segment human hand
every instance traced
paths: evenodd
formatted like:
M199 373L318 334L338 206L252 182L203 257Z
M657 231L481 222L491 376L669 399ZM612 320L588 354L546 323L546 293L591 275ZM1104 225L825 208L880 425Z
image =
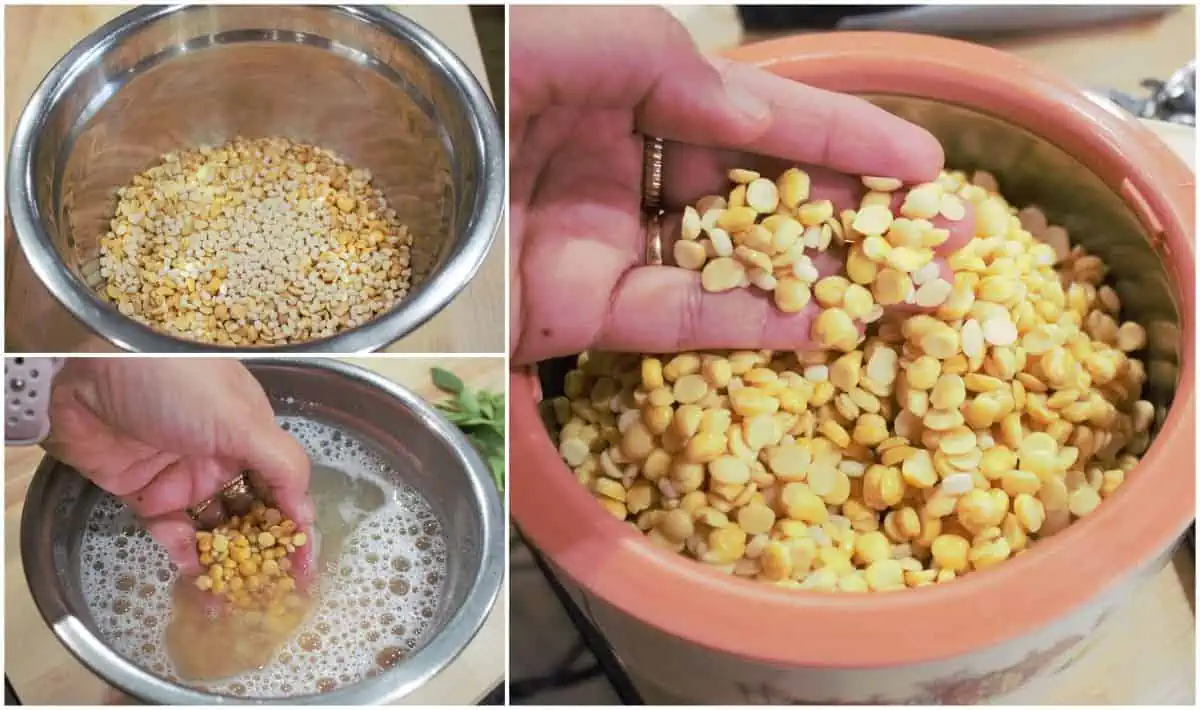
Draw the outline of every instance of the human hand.
M149 533L162 545L185 576L202 572L196 549L193 523L186 510L210 498L243 471L253 470L275 504L303 530L310 530L316 512L307 494L311 466L301 445L277 425L266 394L244 366L230 359L106 358L71 358L54 380L50 406L51 433L43 445L49 454L75 468L100 488L122 499L143 521ZM307 580L311 572L311 545L300 547L293 562L298 582Z
M519 364L594 348L640 352L728 348L806 349L817 304L791 315L777 311L769 296L748 288L713 295L702 290L698 273L668 266L644 266L644 237L640 214L644 135L664 136L664 255L669 253L683 207L706 194L725 192L727 169L746 166L772 178L791 165L802 164L813 177L812 199L831 199L838 209L857 207L862 188L857 175L880 175L915 183L935 180L944 162L941 147L931 134L863 100L802 85L751 66L702 57L679 22L660 8L562 8L522 7L511 10L510 134L512 147L510 199L512 247L510 353ZM956 223L933 222L952 231L937 253L944 258L971 238L974 224L969 214ZM838 269L836 253L816 260L823 276Z

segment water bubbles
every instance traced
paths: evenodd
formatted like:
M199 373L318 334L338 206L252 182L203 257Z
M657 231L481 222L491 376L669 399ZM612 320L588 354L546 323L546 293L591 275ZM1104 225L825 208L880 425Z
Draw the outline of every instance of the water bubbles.
M446 586L444 528L425 499L380 460L369 446L358 444L351 435L312 421L296 420L283 422L312 458L328 456L330 467L369 483L382 493L380 507L356 511L353 528L341 547L341 554L323 560L318 606L263 668L232 678L206 683L188 683L212 692L253 697L281 697L332 690L377 673L388 663L402 663L435 623L431 619ZM105 498L95 505L84 528L80 557L81 585L98 632L115 651L163 678L175 677L174 668L167 654L164 633L171 618L171 592L179 571L121 503Z
M337 687L337 682L331 678L322 678L317 681L315 686L316 692L322 694L327 693L333 690Z

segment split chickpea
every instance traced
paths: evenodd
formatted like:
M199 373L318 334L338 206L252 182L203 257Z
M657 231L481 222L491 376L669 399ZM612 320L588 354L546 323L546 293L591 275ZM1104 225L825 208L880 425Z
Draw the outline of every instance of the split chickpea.
M828 206L809 202L809 177L795 168L771 182L750 171L733 171L734 192L703 199L685 219L684 241L700 243L706 258L701 271L727 289L768 282L758 256L770 260L777 304L815 300L822 310L814 322L814 350L803 352L739 351L689 352L663 356L584 352L564 382L564 395L544 403L564 459L603 508L659 545L735 575L788 587L856 593L894 590L946 582L1003 563L1088 515L1118 490L1149 445L1158 410L1143 397L1147 366L1132 355L1146 346L1147 333L1137 322L1120 322L1121 299L1104 281L1108 270L1032 207L1018 213L995 190L991 175L952 173L909 191L898 216L882 213L899 181L867 177L868 205L836 216ZM946 238L928 223L933 217L960 218L968 201L976 214L974 238L948 259L953 279L945 282L932 264L931 249ZM806 249L824 249L835 237L850 247L846 273L811 279L796 275ZM908 317L881 309L890 302L920 303L931 312Z
M210 592L223 598L237 611L262 613L280 618L287 610L298 608L303 603L296 593L295 580L291 573L292 565L288 555L307 544L307 534L296 529L295 521L284 518L278 509L268 507L261 502L255 502L245 516L234 516L225 524L208 531L196 531L195 536L197 553L207 572L196 578L195 583L200 590Z
M816 298L823 311L839 311L814 323L813 337L819 346L849 352L859 343L858 325L876 322L883 314L883 307L907 303L935 309L951 297L954 285L942 278L934 259L934 248L948 240L949 230L934 227L931 219L938 216L956 222L967 215L962 197L939 182L915 186L906 196L897 216L891 212L891 194L903 184L892 178L862 177L867 190L858 210L846 210L837 215L829 200L808 201L811 179L801 168L790 168L774 182L748 170L732 170L728 176L733 186L728 196L710 195L685 209L680 237L672 249L676 266L701 272L701 287L712 293L752 287L772 293L776 308L788 314L806 309L817 290L823 293ZM836 244L847 248L845 271L851 285L840 275L821 276L811 257Z
M97 294L127 316L170 335L228 346L280 345L329 336L365 323L392 307L407 294L411 283L410 249L413 239L365 170L351 168L327 149L277 138L237 140L218 146L171 153L120 190L109 230L99 241L98 259L84 266L84 275Z

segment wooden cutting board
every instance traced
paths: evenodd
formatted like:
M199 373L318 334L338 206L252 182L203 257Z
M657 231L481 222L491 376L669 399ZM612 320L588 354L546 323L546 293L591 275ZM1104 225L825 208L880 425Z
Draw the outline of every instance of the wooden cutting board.
M48 71L75 43L107 21L127 10L128 6L108 5L100 6L9 6L5 8L5 136L10 136L27 101ZM434 353L440 352L503 353L507 348L505 337L505 242L506 226L502 224L495 244L474 280L440 313L415 332L390 346L388 351ZM6 221L5 239L6 351L34 352L53 346L40 345L31 337L50 329L76 329L82 327L49 297L28 268ZM396 8L442 40L471 70L490 95L484 64L468 6L442 6L400 6ZM32 301L49 307L43 311L32 312L15 297L24 289L33 289L45 296ZM108 352L114 349L98 337L90 337L78 352Z
M5 447L5 648L5 672L23 704L102 705L135 704L132 700L90 672L67 652L44 622L33 601L26 583L19 548L20 517L25 494L43 453L38 447ZM507 586L478 634L457 659L425 686L406 698L405 705L473 705L505 679ZM405 386L431 401L444 398L429 379L430 368L436 365L452 371L471 387L504 391L508 373L501 358L400 359L377 358L349 358L345 361L371 369Z

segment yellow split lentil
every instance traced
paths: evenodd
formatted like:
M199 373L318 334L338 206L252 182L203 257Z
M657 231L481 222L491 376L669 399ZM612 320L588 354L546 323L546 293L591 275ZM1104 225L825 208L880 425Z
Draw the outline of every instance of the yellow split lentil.
M858 210L846 210L837 215L830 200L808 201L811 178L800 168L790 168L774 182L746 170L730 170L731 191L727 197L708 195L686 209L679 238L672 249L676 266L701 272L701 285L709 293L752 287L772 293L776 307L787 314L801 311L815 295L823 313L814 322L812 337L822 347L848 352L859 344L858 323L871 324L883 316L883 307L905 303L932 309L949 301L954 285L942 279L934 261L934 248L949 238L949 230L935 227L929 219L938 216L955 222L967 216L963 201L980 193L961 195L942 181L912 187L895 216L890 209L891 193L902 185L892 178L862 177L867 190ZM852 284L840 275L821 277L810 253L825 251L835 244L847 247L846 274ZM1124 341L1136 344L1136 334L1125 334Z
M263 502L255 502L244 516L234 516L225 524L208 531L195 532L196 546L200 561L208 571L195 579L195 587L220 597L233 609L241 612L252 611L266 619L281 616L285 610L302 606L291 569L292 563L288 556L308 543L306 533L297 530L295 522L284 517L278 509L267 507Z
M169 153L160 164L140 174L120 190L110 229L100 240L98 261L91 280L98 295L132 318L174 336L229 346L278 345L325 337L366 322L387 310L407 294L411 283L410 250L413 239L365 170L352 168L326 149L281 138L238 139L222 145Z
M701 199L683 234L685 241L710 240L710 223L731 226L735 245L752 237L775 266L776 294L785 282L801 283L821 307L811 351L717 351L654 355L584 352L564 381L564 395L545 402L544 413L568 465L608 512L645 535L650 542L735 575L787 587L846 592L885 591L949 582L1019 555L1093 511L1118 489L1149 445L1157 409L1143 398L1147 366L1133 355L1147 344L1144 327L1121 319L1121 301L1105 280L1107 268L1031 207L1018 212L997 192L991 175L950 172L909 192L898 215L880 213L887 203L875 197L862 211L838 216L809 202L809 176L794 168L770 185L751 170L730 174L740 193ZM964 201L972 203L976 217L974 238L948 259L954 281L922 302L932 311L915 316L874 310L864 338L856 332L846 298L855 286L907 303L934 279L929 249L946 237L925 227L933 216L960 217ZM833 238L849 245L848 273L807 281L796 273L805 248L824 249ZM732 272L750 265L750 256L736 254L720 258L723 287L746 287ZM863 178L873 193L896 190L898 180ZM748 211L772 213L756 226ZM748 232L763 225L774 237Z

